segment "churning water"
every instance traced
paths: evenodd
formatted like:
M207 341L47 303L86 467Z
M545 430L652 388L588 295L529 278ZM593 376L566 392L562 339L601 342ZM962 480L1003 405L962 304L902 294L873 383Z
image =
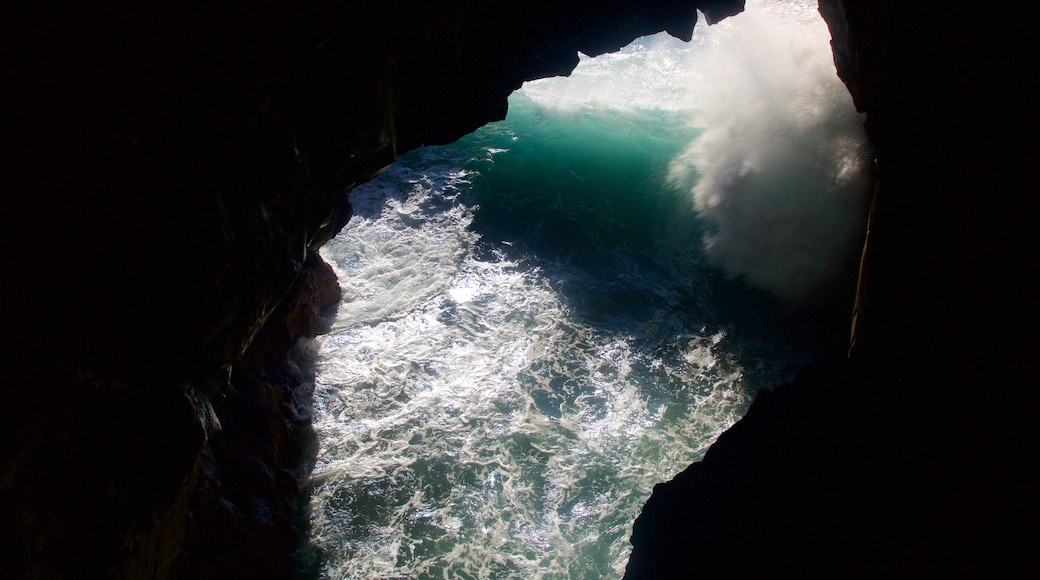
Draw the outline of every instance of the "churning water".
M810 3L749 2L748 12L711 28L699 26L690 45L661 35L640 39L619 53L584 60L571 78L530 82L510 99L510 116L450 145L408 153L376 180L352 192L356 217L322 252L337 271L345 294L331 332L320 338L315 404L320 447L313 476L312 543L322 555L322 576L334 578L619 578L627 561L631 525L656 482L666 480L689 464L746 410L755 391L787 381L813 357L813 339L793 330L786 312L828 283L861 241L869 154L849 96L834 74L825 26Z

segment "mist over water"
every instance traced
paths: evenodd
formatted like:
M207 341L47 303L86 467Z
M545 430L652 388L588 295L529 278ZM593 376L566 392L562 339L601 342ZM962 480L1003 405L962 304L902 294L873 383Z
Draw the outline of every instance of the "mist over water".
M817 17L797 10L780 13L778 4L763 10L750 11L737 23L721 26L720 39L701 61L706 81L698 95L696 122L705 132L671 163L670 182L691 192L699 214L714 226L704 241L708 258L734 275L792 302L811 295L836 277L862 244L872 154L865 140L861 115L856 113L847 90L835 75L831 53L819 50L830 40L825 24Z
M748 13L711 28L699 26L690 45L665 36L642 39L618 53L584 60L571 78L530 82L510 99L510 116L448 146L417 150L353 193L355 219L322 252L338 273L345 295L330 333L320 338L314 422L321 442L313 477L312 542L320 556L323 578L617 578L625 568L631 524L654 486L698 459L717 436L744 413L756 390L789 381L815 354L814 338L792 327L783 302L808 292L834 272L862 220L861 174L867 159L847 95L821 72L830 58L826 30L809 4L785 2L785 16L770 13L777 4L749 2ZM812 80L812 89L795 85L798 75ZM775 63L755 60L756 47Z

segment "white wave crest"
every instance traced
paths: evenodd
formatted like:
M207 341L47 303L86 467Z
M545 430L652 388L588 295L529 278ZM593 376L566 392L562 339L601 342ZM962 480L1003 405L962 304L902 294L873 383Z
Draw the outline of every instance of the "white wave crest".
M836 75L829 46L829 34L822 20L796 12L793 18L778 11L774 2L719 24L711 33L712 50L698 54L695 123L705 131L671 166L670 179L674 186L689 188L699 213L711 222L713 230L703 239L708 258L731 274L794 302L809 296L831 282L854 254L864 232L866 197L870 183L870 154L859 114L855 111L849 94Z

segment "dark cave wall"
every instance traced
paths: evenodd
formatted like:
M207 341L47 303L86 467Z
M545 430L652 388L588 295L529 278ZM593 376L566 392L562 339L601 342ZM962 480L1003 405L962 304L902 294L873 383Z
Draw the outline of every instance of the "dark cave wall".
M1022 194L1030 187L1029 160L1036 157L1036 108L1030 95L1036 77L1035 67L1017 61L1031 49L1031 18L1037 11L1021 2L1007 6L1007 19L953 10L941 11L925 3L859 2L823 0L820 9L831 25L839 74L850 88L858 108L868 113L867 128L876 147L882 187L877 195L859 308L863 315L854 336L853 359L863 359L862 367L896 364L915 374L913 359L957 361L970 358L979 343L988 354L998 357L996 367L1020 368L1027 359L1021 326L1005 324L1006 316L1021 317L1037 313L1029 297L1035 289L1037 259L1027 248L1035 246L1036 197ZM923 375L912 380L924 386L930 382ZM884 351L893 361L875 361Z
M12 577L287 576L301 523L298 482L307 454L306 394L288 352L297 339L313 334L339 295L335 282L315 251L351 218L347 192L412 147L450 141L505 114L507 95L526 79L567 72L577 63L576 50L595 55L661 29L688 39L698 4L711 21L740 10L734 0L634 2L629 0L505 3L316 2L237 5L158 3L68 7L47 3L22 4L9 12L4 59L11 86L4 114L10 165L4 243L4 338L10 362L0 417L8 435L0 444L0 566Z

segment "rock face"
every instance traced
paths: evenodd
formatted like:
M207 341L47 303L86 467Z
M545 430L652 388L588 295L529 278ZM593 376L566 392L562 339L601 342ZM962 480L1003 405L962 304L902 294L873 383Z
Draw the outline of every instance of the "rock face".
M698 7L714 20L739 11L742 2L730 0L636 2L632 0L504 3L458 1L430 3L314 1L227 6L193 2L70 8L37 3L7 13L5 136L9 141L2 324L9 362L0 417L6 436L0 444L0 567L11 577L287 576L298 526L298 475L307 450L306 396L288 353L295 341L320 327L320 313L337 301L337 285L316 252L352 215L346 193L404 152L420 145L448 142L505 113L507 95L526 79L569 72L577 62L576 50L595 55L661 29L688 39Z
M759 396L746 417L721 437L704 458L671 481L658 486L635 526L628 578L717 577L987 577L1037 573L1040 558L1030 544L1037 536L1038 506L1035 486L1037 397L1031 361L1039 351L1037 337L1037 201L1027 169L1036 153L1037 113L1027 93L1035 67L997 65L1021 60L1032 33L1026 6L987 19L926 4L857 0L821 0L820 7L832 32L835 62L859 109L868 113L867 128L876 148L878 179L861 271L848 369L833 374L807 373L792 384Z

